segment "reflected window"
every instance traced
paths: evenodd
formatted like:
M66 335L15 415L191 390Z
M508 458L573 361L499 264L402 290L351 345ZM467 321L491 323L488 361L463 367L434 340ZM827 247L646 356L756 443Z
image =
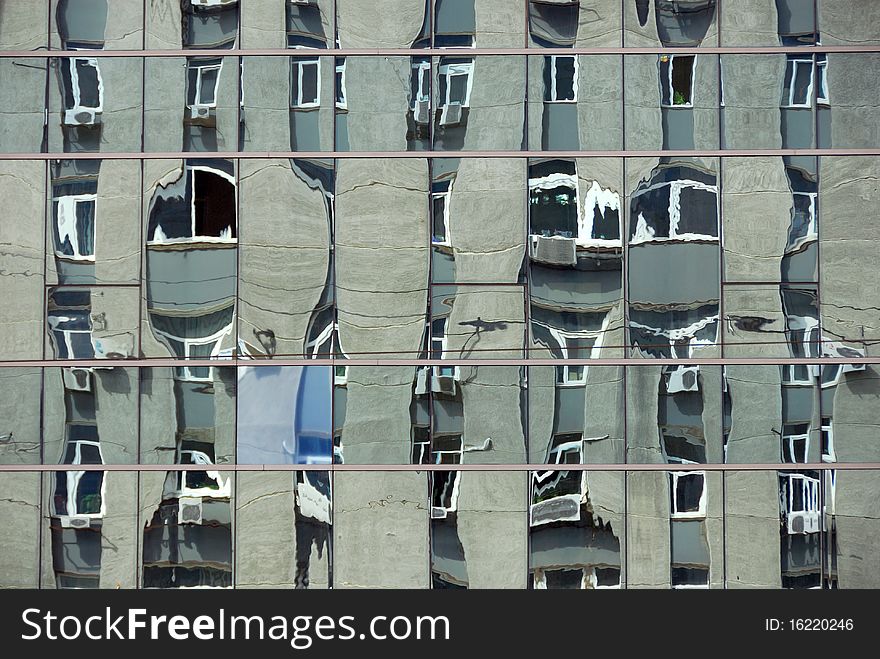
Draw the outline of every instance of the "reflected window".
M575 45L578 27L580 2L576 0L567 2L557 2L537 0L529 0L529 28L530 34L535 43L544 47L563 47Z
M211 107L216 109L217 90L222 64L222 59L212 60L188 60L188 105L191 111L191 118L195 119L209 117Z
M544 471L534 472L532 487L532 502L530 506L530 526L534 527L549 523L569 521L576 522L581 521L581 502L586 471L565 471ZM560 447L567 443L564 437L560 436Z
M577 102L578 84L578 56L571 56L554 55L544 57L544 101L549 102Z
M76 528L89 526L88 520L103 517L105 510L105 484L103 471L58 471L55 475L54 507L56 515L62 516L62 527ZM62 464L75 465L93 465L104 464L95 426L83 424L67 424L68 439ZM87 436L91 439L79 439Z
M827 76L827 67L828 63L826 54L820 54L816 56L816 65L818 82L817 99L817 103L823 105L830 105L830 100Z
M346 58L335 58L335 74L336 78L335 87L335 103L337 108L342 109L347 109L346 82Z
M47 318L48 325L55 350L56 359L95 359L95 353L92 341L92 327L90 294L88 290L75 290L55 290L50 294Z
M705 472L691 472L677 471L669 473L670 481L671 503L671 518L676 519L704 518L706 514L706 501Z
M224 498L230 496L231 483L229 478L224 479L219 471L207 470L205 471L181 471L177 472L176 490L165 498L186 497L207 497ZM206 452L198 450L180 450L178 464L189 465L213 465L213 459Z
M99 122L99 117L103 109L104 86L96 58L86 57L63 58L60 63L64 96L64 124L69 126L86 125L93 125Z
M172 354L179 358L192 359L206 359L231 356L230 351L221 350L220 346L223 338L231 332L233 323L233 308L229 307L219 311L201 315L179 316L167 316L154 312L150 313L151 325L158 339L167 345ZM174 367L174 376L177 380L191 382L213 382L214 376L212 366L192 366L184 365Z
M417 59L414 58L411 65L411 109L413 113L414 121L418 124L428 124L430 117L430 98L431 66L430 59L421 58Z
M151 213L151 234L148 245L192 242L236 242L235 220L236 206L236 193L233 175L216 167L205 165L187 165L185 198L158 195Z
M632 213L630 243L634 245L662 240L677 240L684 241L703 240L718 241L717 185L700 179L709 177L687 178L688 174L699 174L694 170L682 167L678 178L673 180L661 180L639 188L632 196Z
M799 57L795 55L788 55L784 82L782 108L812 108L813 84L813 57Z
M780 475L780 499L786 531L790 534L813 533L819 531L819 479L814 477L796 473Z
M451 246L449 226L449 209L451 197L451 192L452 180L433 182L431 195L432 205L432 245Z
M782 449L782 461L786 463L808 463L809 435L809 424L784 424L781 443Z
M460 378L460 370L458 366L433 366L432 371L432 389L437 392L454 394L456 389L455 381ZM446 334L447 318L443 317L432 321L432 332L430 350L432 360L446 359L448 352L448 338Z
M432 496L431 519L446 519L450 513L455 513L457 510L457 502L459 494L461 471L437 471L431 472L432 476Z
M463 109L469 107L469 103L473 80L474 61L470 59L441 58L439 68L439 95L441 112L440 119L440 126L458 125L463 121Z
M551 445L548 450L547 460L547 464L583 464L583 452L584 442L582 433L562 433L554 435Z
M660 55L659 63L661 95L661 106L666 107L693 107L693 87L696 57L692 55Z
M821 441L821 458L822 462L832 463L836 462L836 455L834 447L833 430L833 423L831 417L822 417L820 441Z
M434 0L435 9L434 22L434 44L437 48L460 47L473 47L475 35L475 19L474 0Z
M291 57L291 108L314 108L320 106L320 57Z
M327 48L327 41L324 31L320 8L314 0L290 0L286 3L287 21L287 37L288 47L302 47Z
M94 261L95 257L94 249L95 233L95 215L97 194L79 194L58 197L55 201L55 225L54 230L55 253L57 257L80 261Z

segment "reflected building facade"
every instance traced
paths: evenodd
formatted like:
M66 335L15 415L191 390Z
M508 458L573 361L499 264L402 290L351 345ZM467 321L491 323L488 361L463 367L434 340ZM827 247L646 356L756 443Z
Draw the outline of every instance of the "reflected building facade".
M878 524L870 506L880 493L880 340L877 243L871 211L880 199L879 8L868 2L681 0L376 0L366 12L362 0L9 0L0 7L0 194L18 213L0 229L0 516L9 532L0 555L0 586L58 588L846 588L878 586Z

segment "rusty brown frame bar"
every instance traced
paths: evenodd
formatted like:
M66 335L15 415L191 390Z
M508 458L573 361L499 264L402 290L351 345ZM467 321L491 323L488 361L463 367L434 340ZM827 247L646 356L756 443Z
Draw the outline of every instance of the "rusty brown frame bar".
M555 55L597 55L620 54L648 55L661 53L678 54L786 54L805 53L820 50L827 53L880 52L880 44L863 45L756 46L654 47L530 48L376 48L336 48L316 49L338 57L357 56L441 56L466 52L468 57L483 55L490 56L517 55L522 56L538 54ZM278 48L254 49L231 48L227 49L206 49L183 48L162 50L53 50L49 49L0 51L0 58L82 57L86 53L99 57L216 57L220 52L224 56L290 56L290 49Z
M707 463L679 465L662 463L656 464L622 463L610 464L472 464L345 464L216 464L208 465L217 471L240 472L284 472L307 471L358 472L408 472L463 471L491 472L508 471L577 471L644 472L711 471L715 472L762 471L863 471L880 470L880 462L865 463L781 463L735 464ZM99 465L69 464L37 465L15 464L0 466L0 472L48 472L71 471L129 472L205 471L206 465L156 464L103 464Z
M587 150L565 151L528 150L416 151L247 151L171 152L88 152L0 153L0 160L11 160L140 159L144 160L163 159L211 158L224 159L305 159L414 158L418 159L437 158L582 158L586 157L651 158L670 157L670 158L776 156L880 156L880 146L870 148L776 149L656 150Z

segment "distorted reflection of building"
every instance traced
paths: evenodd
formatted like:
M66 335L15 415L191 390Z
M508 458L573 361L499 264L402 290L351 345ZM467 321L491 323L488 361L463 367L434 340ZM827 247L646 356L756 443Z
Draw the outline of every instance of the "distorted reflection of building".
M628 173L632 180L640 179L630 196L629 259L629 341L635 356L671 357L680 359L712 354L717 342L720 296L720 251L716 163L709 161L664 159L650 171L634 166Z
M529 516L530 578L528 587L539 589L585 589L620 588L622 584L622 489L623 481L618 474L578 471L532 471ZM560 457L555 464L580 463L578 442L558 445L554 450Z

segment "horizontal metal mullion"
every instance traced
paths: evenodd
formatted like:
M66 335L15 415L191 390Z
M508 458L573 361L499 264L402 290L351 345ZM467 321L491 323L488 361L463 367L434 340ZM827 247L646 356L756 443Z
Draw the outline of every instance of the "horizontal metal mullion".
M131 464L78 465L74 464L30 465L18 464L0 466L0 473L88 471L113 472L137 472L204 471L208 468L217 471L257 472L322 471L347 472L422 472L445 471L608 471L621 472L764 471L814 471L818 470L857 471L880 470L880 463L771 463L749 464L639 464L635 463L611 464L545 464L538 463L524 464L388 464L370 465L348 464L239 464L181 465Z
M318 359L296 358L250 359L176 359L158 358L154 359L48 360L0 360L0 368L86 368L147 367L155 368L186 367L305 366L478 366L507 366L511 365L530 366L550 366L573 365L596 366L731 365L829 365L880 364L880 356L851 358L787 358L783 357L695 358L688 359L666 358L609 358L587 359L517 358L416 359L373 358L367 359Z
M178 57L285 57L309 55L345 57L351 56L404 57L444 56L457 57L484 56L603 55L703 54L756 54L799 54L808 55L814 53L867 53L880 52L880 44L852 45L830 45L819 44L804 46L719 46L685 47L641 46L637 47L549 48L426 48L422 49L402 48L325 48L298 49L278 48L248 49L237 48L223 49L197 49L193 48L144 50L108 50L104 49L84 50L16 50L0 51L0 58L93 57L139 58Z
M369 158L382 159L405 158L544 158L614 157L625 158L652 158L667 157L674 158L800 156L880 156L880 147L867 148L760 149L647 150L581 150L559 151L537 150L502 150L348 151L253 151L105 152L0 153L0 160L110 160L129 159L148 160L205 158L226 159L358 159Z

